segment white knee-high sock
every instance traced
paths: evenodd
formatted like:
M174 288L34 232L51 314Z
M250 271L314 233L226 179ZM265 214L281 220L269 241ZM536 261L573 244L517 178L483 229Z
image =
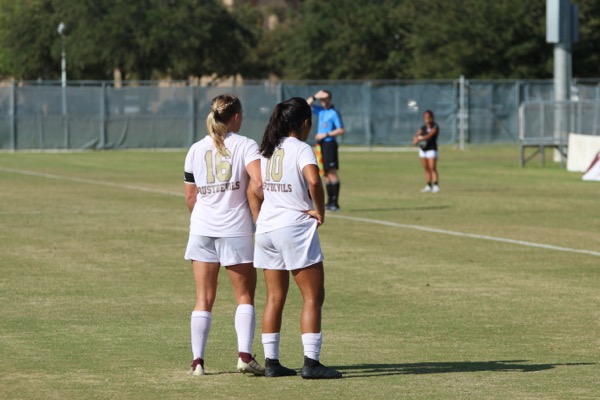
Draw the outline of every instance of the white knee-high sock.
M254 306L249 304L240 304L237 308L235 316L235 325L238 341L238 351L245 353L252 353L252 347L255 329L255 315Z
M304 355L314 360L319 361L322 342L322 333L321 332L317 333L308 333L302 334L302 341L304 349Z
M193 311L191 315L191 342L193 355L193 359L199 358L204 359L204 353L211 326L212 316L211 312L205 311Z
M264 350L265 359L275 360L279 360L279 351L280 333L262 333L262 342Z

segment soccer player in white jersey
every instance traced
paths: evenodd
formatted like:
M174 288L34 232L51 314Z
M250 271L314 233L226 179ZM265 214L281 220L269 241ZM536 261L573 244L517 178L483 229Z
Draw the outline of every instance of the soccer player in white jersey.
M299 98L292 98L276 106L271 116L260 147L264 199L257 222L254 266L264 269L267 291L267 300L263 316L262 341L265 353L265 376L272 377L296 375L296 371L282 366L279 361L279 342L283 310L289 286L290 272L300 289L304 300L301 319L302 340L304 348L304 364L301 376L306 379L326 379L341 378L341 373L319 363L322 338L321 327L321 311L325 296L323 260L317 229L324 221L324 193L315 156L310 146L305 143L311 129L311 109L306 100Z
M196 304L191 316L192 375L204 375L204 352L211 325L212 309L216 296L219 268L225 267L231 280L238 305L235 317L235 328L237 333L239 357L237 367L240 372L264 375L264 368L253 359L252 346L255 329L254 297L256 284L256 271L253 266L253 235L254 227L246 190L256 191L261 185L259 153L257 142L237 134L242 124L242 107L239 99L230 95L220 95L213 99L210 112L207 118L207 128L209 135L192 145L185 160L184 174L186 202L191 215L190 234L184 259L192 261L196 292Z

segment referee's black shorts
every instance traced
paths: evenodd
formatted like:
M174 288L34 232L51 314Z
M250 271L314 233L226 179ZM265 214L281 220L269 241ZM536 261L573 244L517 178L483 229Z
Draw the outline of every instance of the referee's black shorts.
M338 145L336 140L331 140L329 141L323 141L320 143L321 147L321 154L322 152L324 170L327 171L333 169L339 169L338 150Z

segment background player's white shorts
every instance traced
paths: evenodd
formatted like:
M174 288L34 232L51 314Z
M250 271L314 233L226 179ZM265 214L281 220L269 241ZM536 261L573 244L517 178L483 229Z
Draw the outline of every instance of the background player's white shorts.
M189 260L214 263L219 263L223 266L230 266L240 264L253 262L253 255L254 245L252 236L232 237L216 238L190 234L184 259Z
M425 151L421 149L419 149L419 156L420 158L437 159L438 157L438 151L436 150L429 150Z
M254 264L256 268L276 270L287 270L289 271L308 267L324 260L317 230L317 220L312 220L303 223L281 228L273 231L256 235L255 242L255 253Z

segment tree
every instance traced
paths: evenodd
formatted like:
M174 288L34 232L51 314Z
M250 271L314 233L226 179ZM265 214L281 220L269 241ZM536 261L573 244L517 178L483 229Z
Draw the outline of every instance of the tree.
M33 79L46 76L56 75L55 69L60 74L60 65L56 63L60 58L60 44L56 29L59 23L48 15L54 15L54 9L50 1L42 0L33 0L26 2L20 1L0 0L0 47L2 47L2 61L0 65L3 69L0 73Z
M140 0L136 1L120 0L34 0L14 2L10 0L0 0L0 45L6 50L4 60L0 65L8 73L20 78L56 78L59 72L60 48L60 38L55 28L62 20L67 26L68 69L70 78L110 78L114 68L119 68L126 78L149 79L167 75L177 78L186 78L191 75L199 76L204 74L233 75L243 70L242 61L246 59L248 50L253 44L254 33L239 22L218 0Z
M383 0L368 2L357 2L349 0L307 0L301 5L298 16L271 33L271 38L280 36L280 44L275 46L276 51L272 55L275 65L279 66L284 77L296 79L347 79L370 78L402 78L409 59L403 48L406 33L402 28L402 23L398 0Z
M581 42L573 45L573 73L575 77L590 78L599 76L600 54L600 3L596 0L577 0L576 2L580 8L580 34Z
M545 0L539 0L380 0L366 1L344 0L238 0L232 9L225 8L220 0L0 0L0 74L27 79L58 79L60 72L60 37L56 31L59 21L67 24L68 75L70 79L110 79L116 67L126 79L155 79L167 76L178 79L213 74L224 76L240 74L247 78L264 78L272 74L288 79L454 79L462 74L470 78L550 78L552 71L552 45L545 43ZM573 47L573 70L576 77L596 77L600 60L600 3L596 0L574 0L581 7L581 42ZM283 21L274 31L265 30L265 17L275 11Z
M417 2L407 2L404 9L411 22L409 38L409 50L412 54L411 76L417 78L455 78L462 74L472 78L547 78L551 71L550 57L552 49L545 42L545 2L539 0L528 2L517 0L506 0L499 2L480 0L449 1L445 0L421 0Z

